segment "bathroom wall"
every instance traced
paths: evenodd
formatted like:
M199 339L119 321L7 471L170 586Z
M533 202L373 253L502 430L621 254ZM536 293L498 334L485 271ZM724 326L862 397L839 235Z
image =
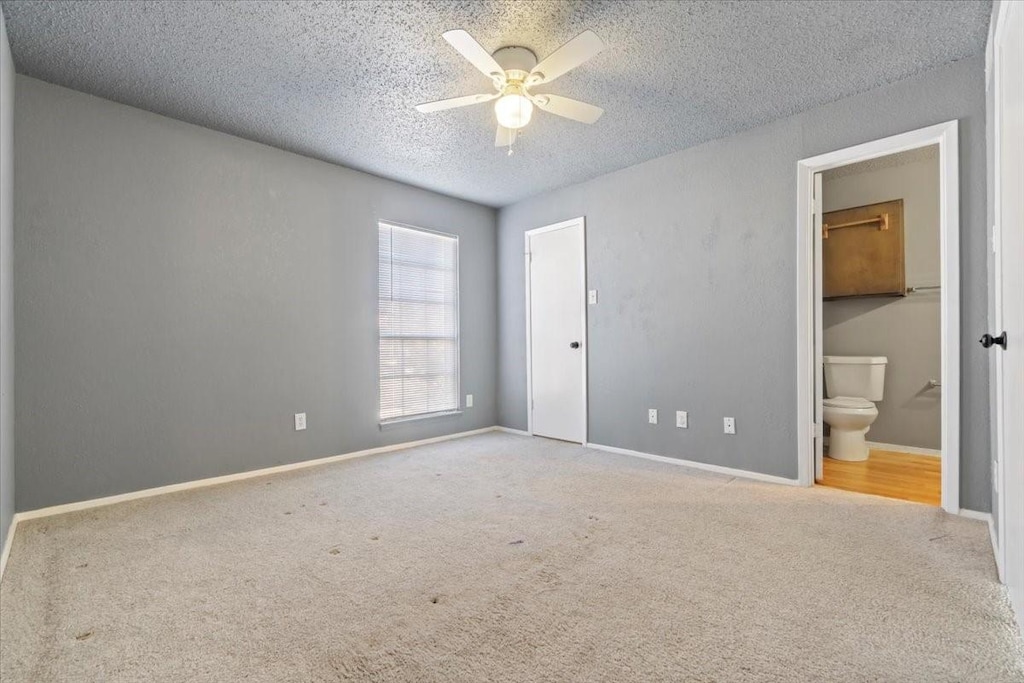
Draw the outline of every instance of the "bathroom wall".
M868 441L937 450L941 445L941 389L929 387L929 379L941 380L940 327L940 290L928 290L900 298L880 297L863 297L823 302L824 351L825 355L882 355L888 358L884 399L877 404L879 416L868 433ZM823 177L823 203L825 212L903 198L904 204L906 287L939 285L940 279L940 243L939 164L937 145L828 171Z

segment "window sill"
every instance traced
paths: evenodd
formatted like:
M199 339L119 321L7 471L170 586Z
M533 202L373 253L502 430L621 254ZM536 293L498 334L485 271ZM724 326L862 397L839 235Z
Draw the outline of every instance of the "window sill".
M413 416L396 418L380 421L379 426L381 430L400 425L407 423L415 422L437 418L455 416L463 414L463 410L452 410L450 411L437 412Z

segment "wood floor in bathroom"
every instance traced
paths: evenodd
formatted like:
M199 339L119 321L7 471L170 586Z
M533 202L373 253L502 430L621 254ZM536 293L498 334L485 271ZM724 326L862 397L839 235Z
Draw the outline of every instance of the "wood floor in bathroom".
M825 456L823 464L823 478L817 482L821 485L851 491L928 504L937 506L941 504L941 459L937 457L871 449L869 460L858 462L838 461Z

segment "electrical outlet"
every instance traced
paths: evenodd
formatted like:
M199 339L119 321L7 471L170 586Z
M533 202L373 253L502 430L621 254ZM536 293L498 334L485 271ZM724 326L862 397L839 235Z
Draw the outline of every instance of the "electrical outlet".
M682 429L688 428L688 415L686 411L676 411L676 427Z
M588 290L588 305L594 305L598 303L598 292L595 288L595 290Z
M648 420L649 424L658 424L658 409L648 409Z
M301 431L306 429L306 413L297 413L294 416L295 431Z
M736 434L735 418L731 417L724 417L723 420L723 428L725 434Z
M467 408L472 408L474 404L474 399L472 394L468 394L466 395L465 406Z

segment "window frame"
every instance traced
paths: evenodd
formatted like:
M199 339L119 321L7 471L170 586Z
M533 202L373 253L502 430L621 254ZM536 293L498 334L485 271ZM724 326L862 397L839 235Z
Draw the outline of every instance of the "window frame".
M378 254L377 287L378 292L376 321L377 341L376 349L377 355L377 419L380 428L404 423L462 414L461 371L461 260L459 235L385 219L377 219ZM382 418L381 374L380 370L381 356L381 330L379 244L381 227L397 228L435 235L454 240L455 246L454 290L455 326L455 408L408 415L402 415L386 419Z

